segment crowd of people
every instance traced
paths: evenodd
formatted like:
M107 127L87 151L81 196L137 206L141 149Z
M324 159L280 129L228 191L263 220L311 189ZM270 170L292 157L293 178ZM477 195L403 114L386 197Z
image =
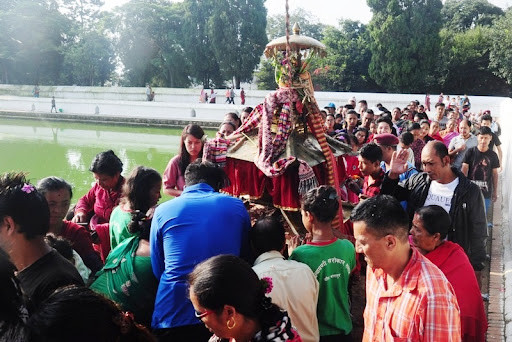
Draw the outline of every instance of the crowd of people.
M209 94L203 87L200 92L199 101L201 103L209 103L216 104L217 93L214 88L211 88ZM226 88L225 97L225 103L231 104L235 104L235 98L237 95L233 86L230 88ZM239 93L240 101L241 105L245 105L246 99L246 93L244 89L245 88L241 88Z
M171 159L163 173L145 166L137 166L124 178L122 161L111 150L98 153L89 167L97 183L71 207L72 187L66 180L51 175L32 185L22 173L5 173L0 178L0 340L21 341L354 341L350 285L354 277L366 277L366 308L364 312L364 341L484 341L487 324L480 281L486 260L486 239L492 224L487 222L486 215L497 196L498 173L501 163L500 128L488 112L476 115L470 113L469 97L445 103L441 98L429 116L430 102L411 101L407 107L389 110L378 104L371 110L365 101L352 99L338 109L330 102L322 112L325 134L346 144L352 152L340 159L347 174L339 183L341 190L321 184L301 196L301 219L308 236L288 238L282 219L274 215L252 218L241 199L220 192L231 183L224 170L202 159L206 138L202 127L191 123L183 129L178 154ZM251 117L252 107L245 107L240 115L228 112L219 128L219 136L229 137ZM348 222L354 231L351 237L341 238L332 225L343 201L355 205ZM159 205L162 190L174 198Z

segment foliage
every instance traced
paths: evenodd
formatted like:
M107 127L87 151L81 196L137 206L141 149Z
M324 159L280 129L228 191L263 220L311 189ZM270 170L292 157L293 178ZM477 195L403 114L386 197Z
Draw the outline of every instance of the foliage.
M264 0L215 0L212 12L207 20L207 29L211 38L212 50L221 70L224 79L235 79L236 87L239 88L241 81L251 81L254 70L258 63L263 50L267 42L267 38L265 33L266 21L266 9L264 6Z
M0 30L2 34L2 47L0 47L0 60L2 67L2 81L12 83L32 84L36 83L55 84L59 81L60 68L62 61L61 46L67 41L71 26L71 22L57 11L56 3L52 1L19 0L11 3L0 10Z
M370 33L370 45L372 56L369 68L369 74L377 83L387 91L400 92L423 92L434 83L434 75L439 49L439 32L441 25L440 11L442 4L440 0L368 0L368 4L374 14L368 28Z
M480 26L491 26L495 19L503 15L503 10L485 0L447 0L444 5L441 11L443 26L448 30L460 32Z
M340 22L341 29L330 27L325 30L323 42L327 48L327 58L318 62L318 66L323 72L317 72L318 76L314 77L315 86L319 86L322 90L335 91L376 91L380 90L368 73L368 68L371 58L371 52L369 48L369 35L366 26L356 21L347 20Z
M77 37L76 41L65 50L64 57L64 69L62 81L63 84L74 84L88 86L102 86L110 79L111 75L115 68L115 56L113 47L110 40L98 32L92 31L90 32L85 32Z
M293 34L292 28L295 23L298 23L301 29L301 34L311 37L320 41L323 39L324 31L327 26L321 23L319 19L313 16L307 11L301 8L298 8L290 12L290 34ZM286 20L284 14L279 14L277 15L269 16L267 19L267 23L266 32L269 39L270 40L286 35Z
M100 9L104 2L103 0L60 0L59 12L61 12L78 25L82 30L86 28L89 29L93 29L94 25L97 21L99 17Z
M493 70L494 74L506 80L508 84L508 89L510 94L512 82L512 9L508 9L504 16L495 22L495 24L491 31L490 61L490 66Z
M255 73L255 75L257 82L258 89L263 90L269 90L276 89L277 85L275 79L275 68L271 60L262 57L259 69Z
M125 68L125 76L128 85L137 86L142 86L146 83L150 83L155 86L178 87L187 87L190 83L188 76L188 66L181 41L181 29L184 12L182 5L168 2L164 0L151 0L143 2L133 1L122 6L110 20L112 33L117 34L116 47L120 58Z
M492 33L489 28L478 26L474 28L463 32L455 32L444 29L441 31L442 49L439 63L440 69L440 76L439 80L442 86L443 91L450 93L469 93L481 95L498 94L502 94L506 93L506 85L504 80L494 75L489 68L489 55L491 44L491 37Z
M260 58L267 41L285 35L285 16L281 14L268 17L263 0L186 0L179 2L164 0L133 0L111 12L101 12L102 0L0 0L0 82L16 84L61 84L100 85L120 79L122 85L138 86L187 87L197 82L207 87L221 87L250 80L255 74L260 89L276 89L275 70L270 61ZM369 25L349 20L341 21L337 27L326 25L303 9L292 10L289 22L291 28L297 21L303 34L323 42L327 46L328 58L309 60L309 68L315 88L332 91L355 91L434 92L486 94L509 94L512 83L512 9L506 12L484 0L446 0L444 5L438 0L366 0L374 15ZM120 77L114 70L123 70ZM283 78L288 74L279 69Z
M206 88L217 86L218 87L222 86L223 80L217 60L214 55L212 42L208 26L207 19L213 9L215 4L211 1L193 0L188 0L184 1L184 15L183 34L183 45L187 59L190 64L190 76L194 78Z

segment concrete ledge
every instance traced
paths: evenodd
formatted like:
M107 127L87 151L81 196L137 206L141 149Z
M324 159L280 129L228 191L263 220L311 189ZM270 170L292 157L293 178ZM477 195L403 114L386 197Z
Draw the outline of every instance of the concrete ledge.
M19 119L28 119L32 120L36 119L48 121L75 122L98 123L114 123L118 125L137 126L165 127L174 128L181 128L190 123L195 123L206 129L217 129L221 121L212 121L189 118L163 119L147 118L119 116L95 115L90 115L67 113L59 113L55 114L51 113L29 112L21 111L0 111L0 117L4 118Z

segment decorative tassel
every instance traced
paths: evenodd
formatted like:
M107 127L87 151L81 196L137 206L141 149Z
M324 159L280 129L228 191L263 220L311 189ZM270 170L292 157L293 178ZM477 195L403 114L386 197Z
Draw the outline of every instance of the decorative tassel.
M303 195L308 191L318 186L318 181L315 175L313 170L307 163L303 161L298 161L300 162L298 173L299 177L298 194Z

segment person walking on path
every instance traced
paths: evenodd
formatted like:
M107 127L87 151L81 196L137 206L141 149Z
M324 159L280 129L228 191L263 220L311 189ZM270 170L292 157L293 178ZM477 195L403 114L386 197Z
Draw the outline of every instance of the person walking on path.
M245 105L245 93L244 88L242 88L240 94L241 101L241 105Z
M148 84L146 84L146 89L145 94L146 92L146 97L147 101L152 101L152 89L150 85Z
M392 195L400 201L408 201L407 209L411 222L415 210L426 205L440 205L450 214L452 225L448 235L448 240L459 244L467 253L478 279L480 279L481 272L485 266L486 252L487 224L483 197L479 187L466 178L459 170L451 167L447 148L442 142L431 141L424 147L421 157L424 172L416 174L399 184L399 175L407 169L407 151L403 150L398 153L393 153L390 163L390 170L384 178L381 189L381 194L387 194Z
M226 91L225 95L226 99L225 103L227 102L229 105L231 102L230 93L230 89L228 88L226 88Z
M234 99L235 95L236 96L233 86L230 90L230 97L229 95L230 102L231 104L235 104Z
M216 102L216 91L215 93L214 88L211 88L210 98L209 103L215 104Z
M362 341L461 341L460 311L454 290L443 273L415 248L409 244L409 217L398 201L391 196L381 195L360 202L351 213L354 230L356 252L363 254L367 263L366 292L367 296L364 314L364 333Z
M55 108L55 113L57 113L56 102L55 103L55 98L56 97L52 96L51 105L51 114Z

